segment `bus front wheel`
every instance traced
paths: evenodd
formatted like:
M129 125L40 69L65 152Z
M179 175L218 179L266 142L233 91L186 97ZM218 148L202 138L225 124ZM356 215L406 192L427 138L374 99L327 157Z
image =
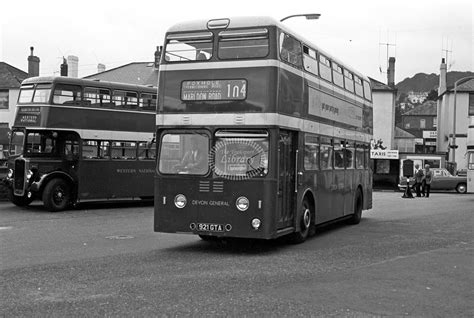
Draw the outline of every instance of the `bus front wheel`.
M308 198L305 198L302 203L301 213L297 216L299 219L299 228L296 232L291 235L291 243L298 244L304 242L308 238L310 231L312 220L312 215L311 206L309 202Z
M45 208L51 212L55 212L63 210L67 208L69 204L71 199L70 188L69 184L65 181L61 179L53 179L48 183L44 189L42 198Z
M363 197L360 188L356 191L354 202L354 212L351 218L347 221L351 224L355 225L360 223L362 215L363 203Z

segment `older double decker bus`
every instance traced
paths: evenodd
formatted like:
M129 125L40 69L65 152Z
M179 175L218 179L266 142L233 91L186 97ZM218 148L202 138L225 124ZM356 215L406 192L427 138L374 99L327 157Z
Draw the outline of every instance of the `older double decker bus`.
M156 168L154 230L160 232L197 234L205 240L228 237L270 239L288 235L296 242L302 242L313 233L316 225L343 219L359 224L362 211L372 207L372 175L369 166L369 146L372 135L372 97L369 79L293 32L272 18L262 17L250 17L180 23L170 28L166 33L159 78L159 94L156 123L159 148Z
M12 129L9 153L9 173L6 179L12 203L21 206L29 205L34 199L41 199L48 211L59 211L65 209L71 204L92 200L109 200L143 198L153 199L153 179L155 164L154 122L156 111L157 89L152 87L63 77L35 77L24 80L21 86L14 125Z

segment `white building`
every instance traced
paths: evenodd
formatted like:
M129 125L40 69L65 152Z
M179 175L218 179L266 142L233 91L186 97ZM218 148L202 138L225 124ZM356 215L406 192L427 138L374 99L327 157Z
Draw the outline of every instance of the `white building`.
M440 83L438 91L437 128L437 148L438 152L447 155L448 161L447 168L451 170L463 170L467 169L467 135L469 123L469 115L474 116L474 78L458 81L458 83L455 95L454 86L447 87L446 80L446 65L443 58L440 69Z

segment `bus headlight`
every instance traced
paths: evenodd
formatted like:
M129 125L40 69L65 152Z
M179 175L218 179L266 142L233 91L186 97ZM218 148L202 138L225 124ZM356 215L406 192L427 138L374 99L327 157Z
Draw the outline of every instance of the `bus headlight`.
M8 178L12 178L13 176L13 171L14 170L10 169L9 168L7 176Z
M28 171L26 175L26 179L29 180L30 180L33 175L33 171L29 170Z
M260 228L261 224L261 220L257 218L253 218L255 219L252 219L251 224L254 229L257 230Z
M187 201L186 197L182 194L179 194L175 196L174 201L175 206L180 209L185 207L187 203Z
M249 207L249 201L246 197L242 196L236 200L236 206L239 211L246 211Z

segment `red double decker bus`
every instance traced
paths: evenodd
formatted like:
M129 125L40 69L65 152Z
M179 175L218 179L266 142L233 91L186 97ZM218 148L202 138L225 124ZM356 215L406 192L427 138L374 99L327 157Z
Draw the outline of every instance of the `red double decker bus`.
M98 81L63 77L35 77L24 80L21 86L15 121L12 129L8 164L10 169L6 181L9 189L11 202L22 207L37 199L42 200L48 211L60 211L72 204L86 201L153 198L153 179L155 164L154 120L156 112L157 89L152 87Z
M158 110L156 123L159 148L156 172L154 229L158 232L197 234L206 240L228 237L270 239L289 234L295 242L302 242L313 233L316 225L344 218L352 223L359 223L362 211L372 207L372 175L369 166L369 145L372 138L372 97L369 79L296 34L274 19L262 17L258 18L238 18L180 23L170 28L166 35L160 68Z

